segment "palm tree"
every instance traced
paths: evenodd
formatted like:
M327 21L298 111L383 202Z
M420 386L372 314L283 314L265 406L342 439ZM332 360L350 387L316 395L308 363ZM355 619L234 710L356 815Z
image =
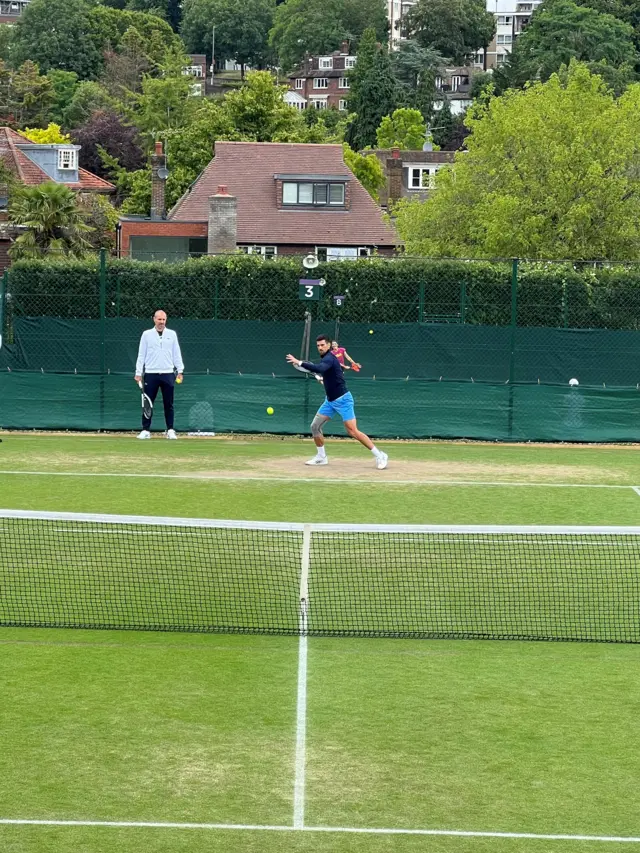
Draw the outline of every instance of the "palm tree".
M85 235L93 230L86 222L74 192L65 185L52 182L47 182L33 187L21 187L14 194L9 207L9 219L12 224L18 225L25 229L15 241L9 251L11 259L72 258L82 258L92 253L92 247Z

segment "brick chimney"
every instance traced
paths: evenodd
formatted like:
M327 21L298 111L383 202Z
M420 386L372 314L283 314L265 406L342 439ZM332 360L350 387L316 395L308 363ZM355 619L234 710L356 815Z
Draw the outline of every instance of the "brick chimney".
M346 41L342 41L341 46L341 51L340 51L342 55L349 55L350 47L349 42L345 40Z
M226 186L219 186L216 194L209 197L208 236L208 254L229 253L235 252L237 248L237 199L228 193Z
M163 147L162 142L156 141L154 152L151 158L152 180L152 193L150 217L153 220L166 219L165 196L165 188L166 178L159 177L158 173L160 169L166 170L166 156L163 152Z
M386 163L387 181L387 194L388 202L393 202L398 200L402 197L403 179L403 162L401 157L399 148L393 148L391 151L391 157L387 159Z

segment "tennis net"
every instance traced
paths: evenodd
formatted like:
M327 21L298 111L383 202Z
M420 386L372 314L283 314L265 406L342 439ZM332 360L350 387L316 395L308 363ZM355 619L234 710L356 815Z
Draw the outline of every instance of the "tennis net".
M0 510L0 624L6 626L42 626L178 631L405 637L526 639L640 642L640 527L412 526L276 523Z

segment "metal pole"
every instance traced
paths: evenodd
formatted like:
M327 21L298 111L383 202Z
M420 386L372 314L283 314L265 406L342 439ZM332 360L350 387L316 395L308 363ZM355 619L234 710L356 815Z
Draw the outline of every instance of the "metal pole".
M215 66L215 24L212 27L212 52L211 75L211 85L213 86L214 82Z
M8 270L5 270L1 280L0 281L0 347L1 349L4 338L5 315L6 295L8 287Z
M100 251L100 270L99 274L100 282L100 429L104 429L105 388L106 358L106 343L105 339L106 335L106 251L103 247Z
M467 294L466 283L464 280L461 285L461 302L460 307L461 323L465 325L466 319L466 312Z
M420 280L419 291L419 313L418 322L423 324L424 320L425 291L425 282Z
M517 295L518 273L518 259L513 259L512 264L511 287L511 323L510 346L509 381L508 431L509 438L511 438L513 433L514 395L515 369L515 341L517 322Z

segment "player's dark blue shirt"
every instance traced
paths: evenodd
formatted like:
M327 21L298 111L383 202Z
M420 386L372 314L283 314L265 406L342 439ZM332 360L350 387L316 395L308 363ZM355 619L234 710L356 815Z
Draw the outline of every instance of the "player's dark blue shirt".
M322 358L321 362L315 363L304 361L302 363L302 367L322 376L326 396L328 401L334 401L348 392L342 367L340 363L333 353L329 350Z

